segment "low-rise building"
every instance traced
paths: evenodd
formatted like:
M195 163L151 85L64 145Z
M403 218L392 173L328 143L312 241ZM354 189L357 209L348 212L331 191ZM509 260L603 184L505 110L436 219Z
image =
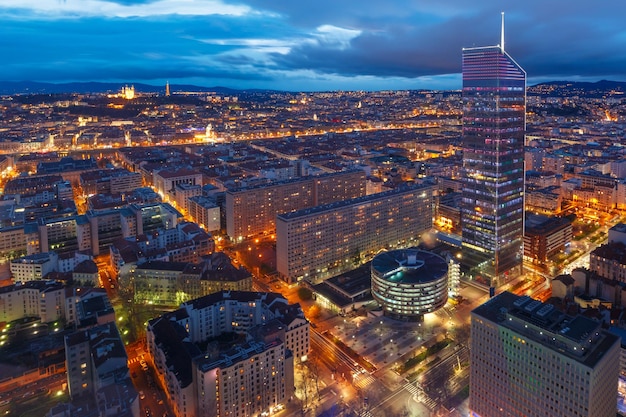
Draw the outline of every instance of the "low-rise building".
M21 319L26 318L38 317L43 324L65 318L65 292L63 284L52 281L45 281L37 280L0 287L0 322L10 322Z
M551 217L540 215L527 214L526 218L524 236L524 258L530 262L542 264L561 251L563 251L571 242L573 235L573 229L570 219L559 217Z
M626 244L619 241L615 242L609 243L600 246L591 252L590 259L589 269L595 272L599 275L605 278L618 281L626 284Z
M214 199L203 196L190 197L188 201L188 212L192 219L206 230L212 232L221 230L221 218L220 207L216 204Z
M72 401L92 399L98 406L100 416L139 416L139 407L138 394L133 386L127 364L128 357L117 327L114 322L78 331L65 337L65 349L68 390Z
M46 252L28 255L15 259L11 260L10 268L14 281L19 282L33 281L42 279L49 273L58 270L58 255L54 252Z

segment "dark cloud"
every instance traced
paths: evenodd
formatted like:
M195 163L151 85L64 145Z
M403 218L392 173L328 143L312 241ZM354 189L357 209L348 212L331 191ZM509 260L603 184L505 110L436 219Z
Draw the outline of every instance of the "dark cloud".
M273 0L247 0L246 4L258 13L241 16L215 15L205 16L156 15L150 17L120 18L104 17L45 19L38 14L30 16L25 11L17 18L0 10L5 17L0 28L0 52L4 59L0 71L0 80L34 79L43 81L70 80L184 80L193 79L210 85L216 78L235 87L242 85L272 88L290 88L288 82L309 90L328 87L333 79L341 81L362 76L394 81L396 88L403 88L421 77L434 77L461 72L461 49L465 47L491 45L499 43L501 0L470 2L463 0L389 0L383 3L371 0L319 0L312 2ZM626 1L597 4L581 0L572 0L566 3L528 0L506 5L506 49L526 70L531 79L604 78L626 80L626 27L623 23ZM143 5L149 10L158 0L115 0L120 5Z

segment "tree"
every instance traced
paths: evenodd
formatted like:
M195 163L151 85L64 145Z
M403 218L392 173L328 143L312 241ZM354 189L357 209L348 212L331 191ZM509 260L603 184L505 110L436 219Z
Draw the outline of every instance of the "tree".
M312 291L309 289L304 287L300 287L297 292L298 296L299 297L301 301L307 301L312 299Z

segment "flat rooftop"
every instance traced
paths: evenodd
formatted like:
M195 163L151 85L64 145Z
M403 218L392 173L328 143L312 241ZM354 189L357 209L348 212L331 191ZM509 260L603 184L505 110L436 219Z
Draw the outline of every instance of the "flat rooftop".
M558 310L552 305L535 300L527 296L518 296L509 292L503 292L472 311L472 315L476 315L513 331L590 367L594 366L610 348L614 343L619 342L619 336L610 333L602 329L600 323L581 315L570 316Z

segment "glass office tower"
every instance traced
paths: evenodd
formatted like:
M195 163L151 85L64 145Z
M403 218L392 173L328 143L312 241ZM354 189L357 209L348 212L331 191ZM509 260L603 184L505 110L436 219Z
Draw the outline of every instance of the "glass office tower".
M524 144L525 132L526 72L505 52L503 30L501 45L463 49L463 160L464 174L461 211L463 252L463 264L474 279L492 287L496 287L521 271L523 247L524 197Z

